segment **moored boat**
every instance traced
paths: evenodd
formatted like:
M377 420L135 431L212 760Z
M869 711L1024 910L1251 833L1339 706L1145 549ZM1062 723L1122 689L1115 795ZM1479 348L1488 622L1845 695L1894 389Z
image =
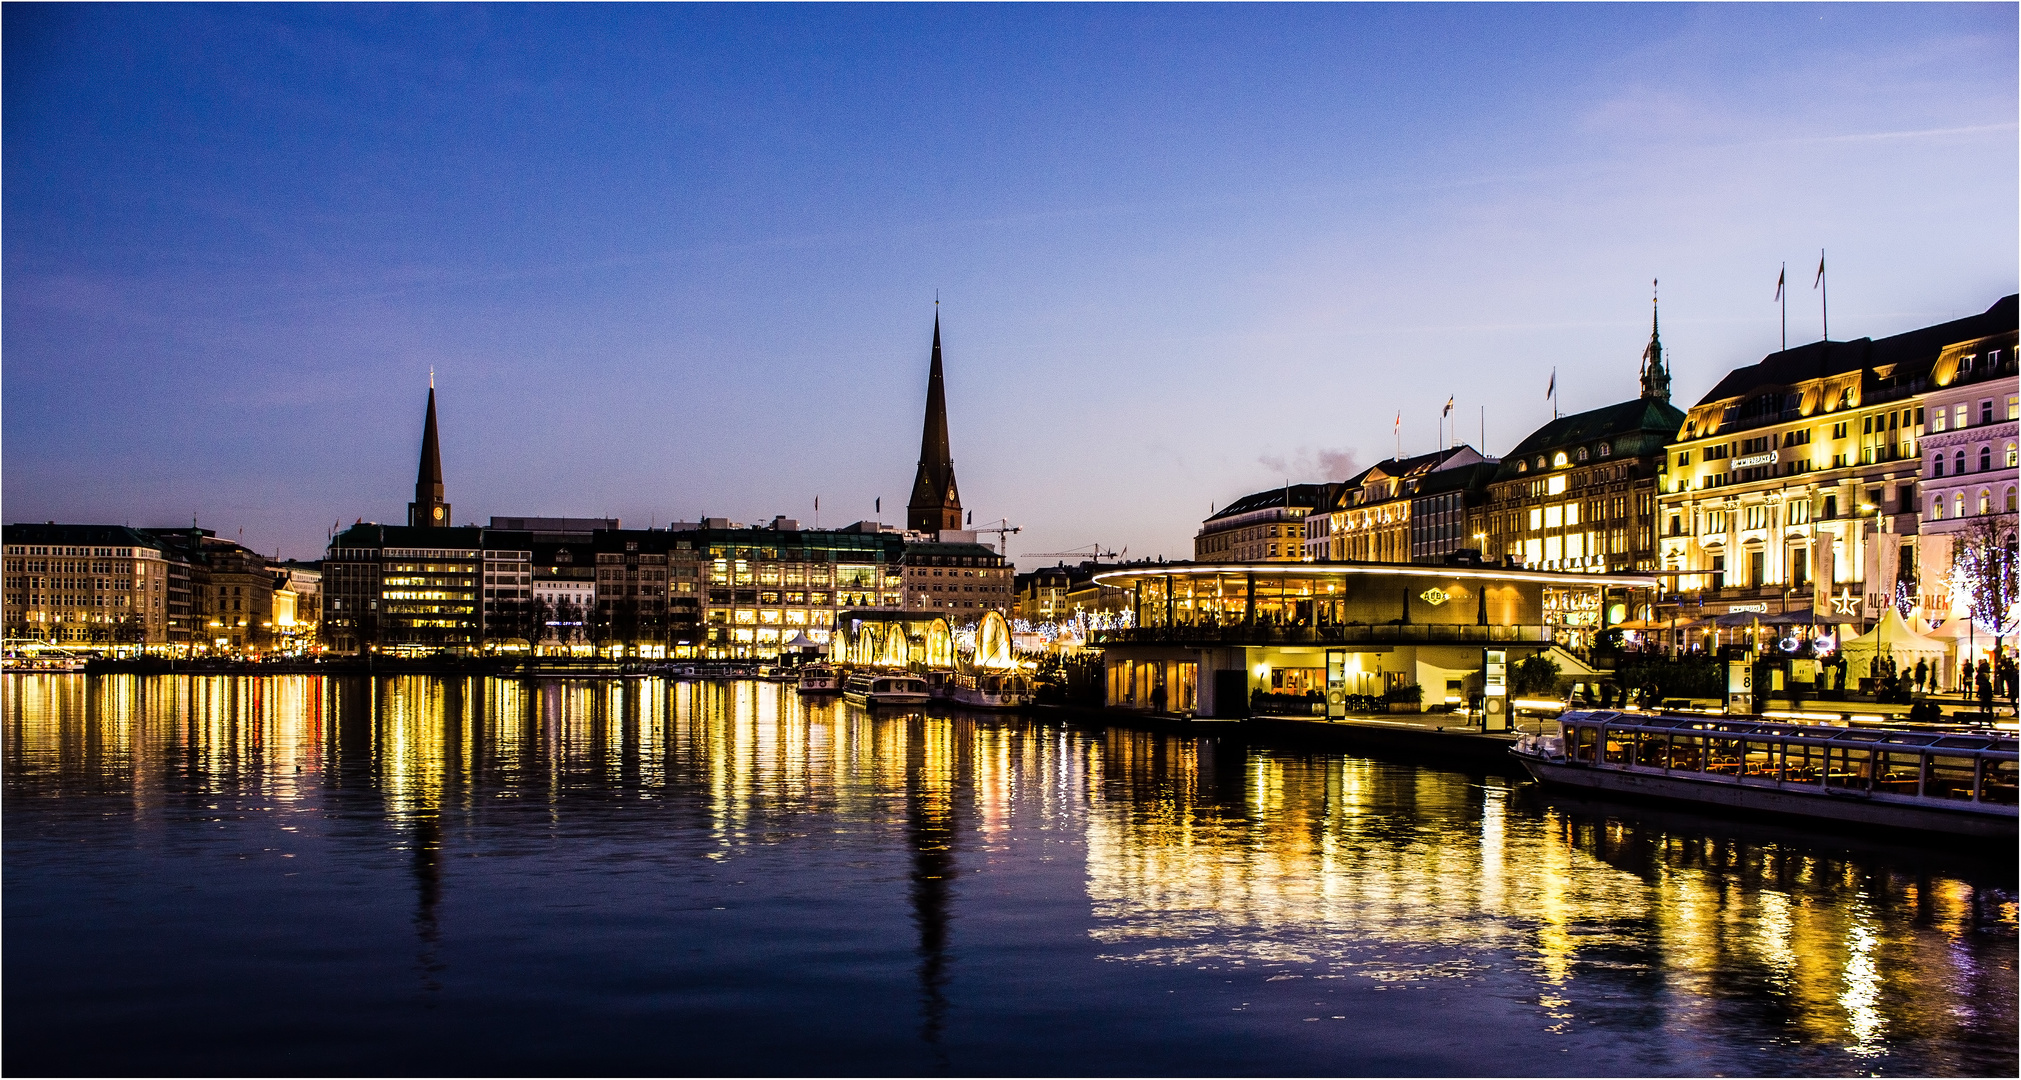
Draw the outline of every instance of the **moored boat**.
M845 700L861 705L915 705L928 703L929 691L925 681L909 674L860 671L849 674L843 689Z
M811 663L800 667L797 687L800 694L810 696L837 694L843 691L841 673L835 668L827 664Z
M947 679L940 696L946 701L966 707L990 710L1021 708L1033 701L1032 681L1020 671L957 673Z
M1590 791L1885 828L1999 840L2012 847L2017 837L2017 746L2013 736L1987 732L1936 732L1800 725L1756 720L1599 712L1570 712L1560 718L1560 736L1524 735L1510 751L1539 782Z

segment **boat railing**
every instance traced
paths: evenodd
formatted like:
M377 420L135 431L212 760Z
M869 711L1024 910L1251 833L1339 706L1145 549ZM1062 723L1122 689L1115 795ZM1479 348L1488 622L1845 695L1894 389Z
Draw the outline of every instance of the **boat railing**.
M1736 783L1963 802L2013 809L2021 788L2021 743L2000 733L1943 733L1821 727L1698 717L1645 716L1611 712L1581 713L1561 717L1562 753L1567 760L1613 769L1699 774L1730 779Z

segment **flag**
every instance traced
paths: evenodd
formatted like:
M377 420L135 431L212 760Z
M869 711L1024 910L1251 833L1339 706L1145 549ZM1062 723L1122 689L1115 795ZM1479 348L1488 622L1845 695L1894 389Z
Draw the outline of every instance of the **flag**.
M1393 430L1400 432L1401 420L1401 412L1399 411L1396 416L1393 426Z
M1825 273L1825 261L1824 254L1821 250L1819 267L1813 285L1814 289L1819 287L1823 280Z
M1450 395L1447 403L1446 403L1442 412L1442 417L1450 415L1453 410L1455 403L1455 398Z
M1546 395L1547 399L1553 398L1555 394L1555 368L1554 368L1547 386L1547 391Z
M1779 301L1782 299L1785 285L1786 268L1779 271L1778 280L1774 300Z
M819 496L817 495L814 500L814 508L816 512L818 512L819 506Z
M875 501L875 512L881 515L881 497L878 497Z

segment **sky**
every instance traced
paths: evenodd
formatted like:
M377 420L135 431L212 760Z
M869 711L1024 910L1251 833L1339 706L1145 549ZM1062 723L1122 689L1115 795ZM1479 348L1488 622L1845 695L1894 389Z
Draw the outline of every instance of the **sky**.
M1816 264L1826 250L1832 338L1887 335L1986 309L2021 279L2016 5L1414 6L45 6L5 5L0 143L0 513L7 520L201 525L282 557L317 558L334 523L405 521L431 369L437 382L447 496L459 523L499 515L614 516L635 527L713 516L760 524L782 514L831 527L875 516L900 523L915 469L932 326L939 311L958 486L978 525L1008 520L1010 555L1027 568L1088 546L1183 559L1210 508L1285 482L1336 480L1389 455L1435 450L1450 395L1460 438L1498 455L1551 417L1550 374L1568 413L1633 397L1655 280L1679 405L1780 345L1776 273L1789 265L1788 341L1820 336Z

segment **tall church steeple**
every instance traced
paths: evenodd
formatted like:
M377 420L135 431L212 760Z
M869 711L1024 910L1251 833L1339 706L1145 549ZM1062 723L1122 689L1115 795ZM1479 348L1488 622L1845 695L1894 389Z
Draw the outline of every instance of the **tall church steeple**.
M1663 353L1658 326L1657 300L1654 293L1656 282L1652 280L1652 328L1650 340L1643 353L1640 377L1641 385L1641 397L1667 403L1670 398L1670 375L1664 364Z
M409 525L416 527L447 527L451 525L451 507L444 499L443 473L440 458L433 373L431 371L425 423L414 500L409 507Z
M925 415L919 464L911 497L908 504L907 529L929 533L960 528L962 524L962 509L955 480L946 413L939 320L936 310Z

